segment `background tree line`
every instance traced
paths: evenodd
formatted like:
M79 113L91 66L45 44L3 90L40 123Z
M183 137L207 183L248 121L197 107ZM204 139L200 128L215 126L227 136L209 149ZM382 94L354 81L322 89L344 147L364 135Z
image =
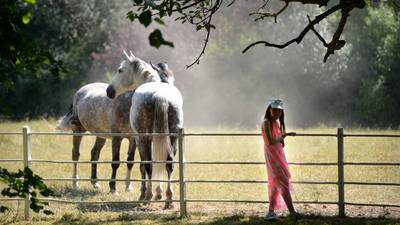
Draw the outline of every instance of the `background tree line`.
M1 117L10 119L34 118L44 116L61 116L71 103L73 93L85 83L108 79L122 59L121 49L132 49L135 54L146 60L155 62L166 61L176 73L177 85L183 93L185 100L185 116L190 125L201 125L224 124L246 126L258 125L266 100L271 97L283 98L288 107L288 120L295 126L314 126L321 123L349 126L382 127L399 127L400 121L400 93L398 87L400 83L400 40L399 7L391 2L383 2L374 5L367 1L367 8L353 11L343 34L347 42L344 48L329 58L327 63L323 64L322 59L325 50L314 36L308 35L301 44L281 50L258 47L243 55L242 49L252 41L267 38L277 43L283 43L299 32L302 24L308 23L306 14L317 15L320 11L297 4L278 17L278 24L271 21L254 21L248 17L248 9L257 6L251 1L236 1L231 7L223 7L213 20L217 28L211 35L209 43L200 65L188 70L184 69L197 55L204 37L199 33L193 32L191 27L169 21L168 26L157 24L150 25L162 30L165 38L174 42L174 48L162 47L158 50L148 46L148 30L135 23L130 23L126 17L131 5L128 1L99 1L89 2L60 0L62 1L39 1L34 4L23 3L23 7L31 8L30 24L22 27L21 32L44 49L48 49L62 65L63 70L56 74L46 68L34 72L15 68L2 59L0 72L9 74L14 85L11 89L3 81L0 87L1 103ZM332 34L337 17L320 24L317 28L322 35ZM271 8L280 7L271 1Z

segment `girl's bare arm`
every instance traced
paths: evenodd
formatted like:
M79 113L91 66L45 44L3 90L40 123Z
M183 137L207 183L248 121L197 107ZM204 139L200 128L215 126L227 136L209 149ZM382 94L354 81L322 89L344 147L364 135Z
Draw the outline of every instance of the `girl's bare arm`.
M264 120L263 124L263 128L265 132L269 143L273 145L280 143L282 140L283 142L283 137L280 137L276 139L274 138L272 138L271 131L271 126L270 122L266 119L267 120Z

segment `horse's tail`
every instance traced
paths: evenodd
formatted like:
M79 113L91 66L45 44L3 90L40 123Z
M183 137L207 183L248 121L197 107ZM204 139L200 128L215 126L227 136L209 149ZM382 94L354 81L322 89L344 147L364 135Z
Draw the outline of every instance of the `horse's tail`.
M155 99L154 120L154 133L169 133L168 118L168 111L169 105L167 99L161 96L157 96ZM170 141L170 136L153 136L153 161L166 161L168 156L173 157ZM166 172L166 163L155 163L152 167L152 179L164 179Z
M78 123L74 120L73 105L71 105L67 113L57 121L57 124L56 129L61 130L72 130L76 127L76 123Z

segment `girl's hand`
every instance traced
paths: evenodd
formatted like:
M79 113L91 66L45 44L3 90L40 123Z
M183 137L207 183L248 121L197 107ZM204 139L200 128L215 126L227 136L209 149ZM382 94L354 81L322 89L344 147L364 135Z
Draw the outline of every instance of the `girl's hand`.
M284 134L286 138L287 135L288 136L296 136L296 132L288 132Z
M296 134L296 132L286 132L288 133L284 133L282 134L280 140L281 138L280 142L283 142L284 140L287 136L295 136Z

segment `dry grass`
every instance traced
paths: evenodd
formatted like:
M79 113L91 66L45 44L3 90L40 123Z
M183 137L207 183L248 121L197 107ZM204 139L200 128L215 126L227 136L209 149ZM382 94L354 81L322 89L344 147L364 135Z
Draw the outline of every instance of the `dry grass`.
M263 204L189 204L190 220L170 222L178 215L178 209L163 212L161 204L153 204L149 206L103 204L99 206L51 203L51 209L55 212L55 216L35 215L34 219L44 224L53 223L69 224L80 223L117 223L122 220L126 222L136 219L146 224L163 223L245 224L263 222L256 219L264 213L267 206ZM187 161L264 161L261 137L207 137L187 136L185 140L185 156ZM350 162L400 162L400 138L345 138L345 161ZM336 137L291 137L287 139L285 151L289 162L336 162L337 158ZM267 200L266 184L244 184L190 183L187 187L187 198L192 199L226 199L249 200ZM186 176L192 180L202 179L243 180L266 180L265 165L187 165ZM80 190L72 190L70 182L49 182L48 184L62 194L62 199L96 201L119 201L136 200L139 195L139 183L134 183L134 193L125 193L123 182L116 183L120 195L113 195L108 192L108 182L101 182L100 190L93 190L89 181L82 181ZM72 136L52 136L32 135L32 158L38 159L71 160ZM400 204L400 187L366 186L346 185L346 202L390 204ZM385 182L400 183L400 167L345 166L345 181ZM337 185L319 185L295 184L293 197L295 201L337 201ZM337 181L337 168L334 166L291 166L293 181ZM45 178L70 178L72 173L72 164L33 163L33 171ZM22 139L20 135L0 135L0 158L22 158ZM32 131L54 131L56 120L39 120L26 122L0 122L0 131L22 131L22 125L29 125ZM348 207L350 216L390 216L399 217L400 212L395 209L377 209L370 212L368 208ZM311 213L325 216L334 215L337 211L336 206L307 205L297 205L300 211L307 214ZM2 217L0 221L8 221L22 218L22 203L5 203L15 208L12 212ZM231 133L249 132L253 133L259 130L228 129L220 128L215 129L191 128L184 132L227 132ZM81 160L90 160L90 151L94 141L94 137L84 137L81 147ZM299 133L336 133L336 128L314 128L316 129L294 130ZM111 174L110 164L99 164L98 169L98 178L109 178ZM398 130L346 130L344 132L363 133L381 133L400 134ZM79 178L90 178L90 164L79 164ZM101 154L100 160L111 160L111 144L108 140ZM1 166L14 170L22 168L22 163L1 163ZM124 141L121 150L121 161L126 159L127 141ZM125 178L126 165L121 165L117 178ZM134 165L132 178L139 178L138 165ZM179 196L179 186L174 185L175 197ZM317 217L310 216L314 221L318 221ZM177 178L177 167L173 178ZM303 224L308 224L306 217ZM136 160L140 160L137 153ZM228 218L219 220L214 218Z

